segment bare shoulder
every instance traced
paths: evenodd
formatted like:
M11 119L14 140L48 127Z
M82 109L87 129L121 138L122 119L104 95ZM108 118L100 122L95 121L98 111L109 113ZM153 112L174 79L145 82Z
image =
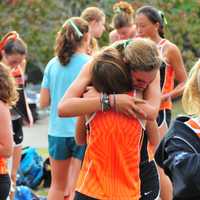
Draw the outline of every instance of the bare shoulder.
M172 54L176 52L179 52L180 51L176 44L175 44L168 40L166 40L165 48L167 52L167 53Z

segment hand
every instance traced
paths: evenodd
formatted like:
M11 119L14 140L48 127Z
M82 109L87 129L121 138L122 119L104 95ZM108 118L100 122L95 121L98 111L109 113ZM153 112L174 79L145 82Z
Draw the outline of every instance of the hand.
M137 117L138 114L144 118L146 118L146 114L138 105L138 104L145 103L145 101L125 94L117 94L115 98L116 98L116 103L115 107L116 111L120 112L128 116Z
M96 97L100 97L100 93L93 87L92 86L88 86L86 89L86 91L83 95L84 98Z
M170 93L165 93L167 94L163 94L161 97L161 101L164 101L172 99L171 98Z

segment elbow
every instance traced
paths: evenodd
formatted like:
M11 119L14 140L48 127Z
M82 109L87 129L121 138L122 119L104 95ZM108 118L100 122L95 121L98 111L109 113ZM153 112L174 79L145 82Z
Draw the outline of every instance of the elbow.
M65 105L64 105L61 103L59 103L58 106L58 116L61 117L71 117L70 112L69 114L68 110L65 109Z
M73 112L74 106L70 105L71 104L69 101L69 105L67 101L63 102L62 101L58 104L57 113L58 111L58 116L61 117L73 117L75 116Z
M43 109L49 106L49 102L46 102L40 101L40 104L39 105L41 109Z

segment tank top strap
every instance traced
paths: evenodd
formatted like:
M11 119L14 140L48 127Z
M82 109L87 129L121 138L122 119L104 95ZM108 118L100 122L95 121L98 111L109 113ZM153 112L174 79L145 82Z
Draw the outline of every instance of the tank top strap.
M184 123L195 132L200 139L200 118L192 118L190 119L189 120Z
M96 114L96 113L97 112L93 113L89 116L85 116L86 122L85 121L85 126L88 127L91 122L94 118Z
M166 43L167 40L165 39L161 39L159 43L158 42L157 47L158 49L163 62L167 65L168 65L168 64L165 57L164 56L164 50Z

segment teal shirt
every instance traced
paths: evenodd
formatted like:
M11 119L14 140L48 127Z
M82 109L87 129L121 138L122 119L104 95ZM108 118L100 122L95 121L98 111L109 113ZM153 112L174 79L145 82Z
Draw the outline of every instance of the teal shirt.
M54 57L54 58L50 60L45 69L42 83L41 87L49 89L50 95L50 114L49 125L48 134L52 136L61 137L74 137L75 134L76 118L60 118L58 115L57 107L59 102L64 95L65 92L77 76L84 65L88 62L90 58L88 55L84 54L75 53L71 58L69 63L65 66L61 65L57 57Z

